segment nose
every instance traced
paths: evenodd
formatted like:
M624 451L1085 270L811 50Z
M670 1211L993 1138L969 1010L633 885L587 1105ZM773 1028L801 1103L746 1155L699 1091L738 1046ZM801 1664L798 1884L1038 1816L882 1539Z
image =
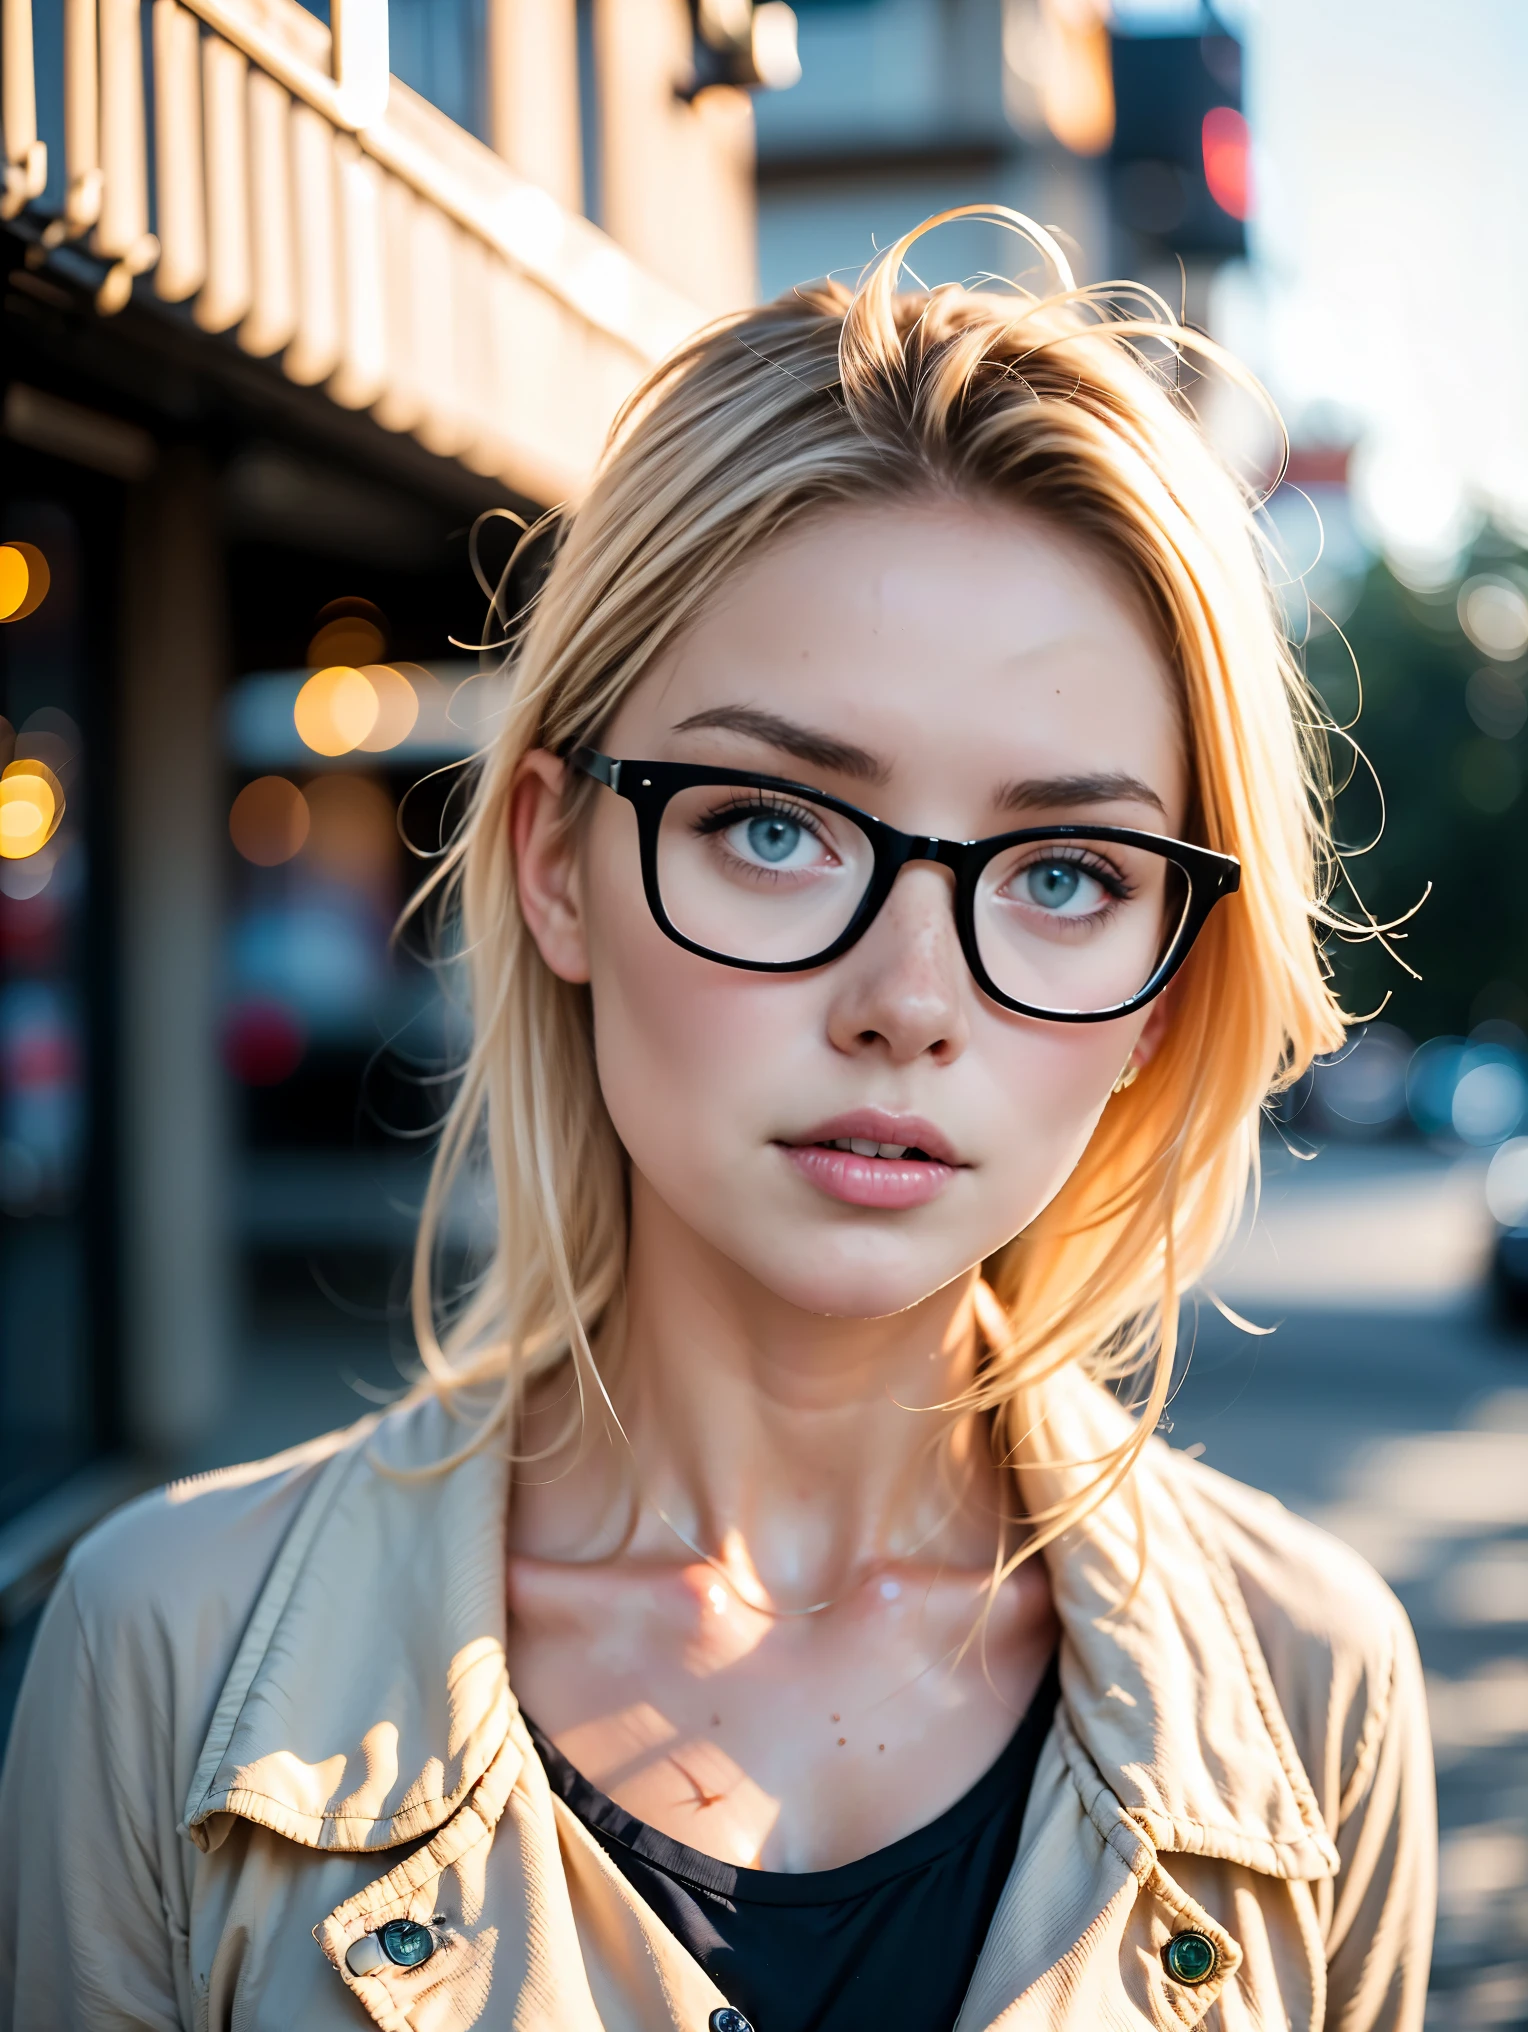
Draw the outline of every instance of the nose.
M834 991L827 1024L831 1043L846 1054L883 1051L893 1063L909 1063L926 1054L946 1063L961 1055L969 1039L970 978L956 929L952 905L953 880L948 870L921 860L904 867L870 929L834 968Z

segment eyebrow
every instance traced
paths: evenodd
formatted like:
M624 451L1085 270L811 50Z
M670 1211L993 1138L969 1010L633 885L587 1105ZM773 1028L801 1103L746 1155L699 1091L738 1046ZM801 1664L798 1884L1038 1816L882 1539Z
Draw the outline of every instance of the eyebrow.
M881 785L890 781L890 770L884 761L859 746L761 709L736 706L717 706L697 713L676 724L676 733L716 728L740 733L816 767L836 772L867 783Z
M868 750L770 712L745 706L721 706L705 709L677 723L674 732L720 729L740 733L818 768L835 771L873 785L886 785L892 776L888 764ZM1126 772L1110 772L1041 778L1016 779L1000 785L993 802L998 810L1016 812L1130 802L1147 804L1166 818L1164 801L1148 784Z
M1125 772L1104 773L1014 780L1000 786L994 801L999 809L1016 812L1128 802L1147 804L1166 817L1164 800L1145 782Z

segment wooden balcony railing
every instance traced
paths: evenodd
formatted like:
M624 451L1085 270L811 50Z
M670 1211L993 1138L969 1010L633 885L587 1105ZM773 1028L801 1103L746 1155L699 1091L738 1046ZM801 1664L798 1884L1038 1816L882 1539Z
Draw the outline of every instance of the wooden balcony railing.
M3 218L33 217L45 246L77 241L109 264L96 301L103 315L121 310L141 276L163 302L185 305L204 332L232 334L246 354L277 359L286 376L542 503L566 498L586 477L615 408L643 371L700 321L701 312L387 72L386 0L334 0L334 34L294 0L152 0L146 37L143 0L40 0L62 8L64 57L59 106L39 109L31 0L0 0L0 118L4 131ZM40 134L63 134L62 204L43 214L49 151Z

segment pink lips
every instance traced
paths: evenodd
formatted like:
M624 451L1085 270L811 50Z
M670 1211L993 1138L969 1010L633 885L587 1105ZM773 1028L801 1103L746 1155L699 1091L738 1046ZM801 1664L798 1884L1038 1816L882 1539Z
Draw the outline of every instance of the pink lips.
M788 1160L816 1188L848 1205L900 1211L926 1204L938 1196L952 1180L960 1162L943 1134L922 1118L892 1114L876 1109L861 1109L821 1124L800 1141L781 1145ZM823 1147L829 1143L850 1139L917 1148L920 1157L886 1158Z

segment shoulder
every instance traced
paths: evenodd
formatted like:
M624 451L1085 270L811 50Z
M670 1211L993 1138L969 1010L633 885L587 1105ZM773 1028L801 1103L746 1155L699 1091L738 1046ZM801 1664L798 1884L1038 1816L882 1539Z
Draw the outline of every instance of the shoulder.
M264 1583L320 1481L362 1451L376 1421L371 1418L273 1457L184 1479L151 1491L114 1512L76 1544L59 1579L28 1678L55 1676L64 1652L76 1654L73 1669L100 1689L112 1688L113 1704L136 1738L149 1726L171 1734L176 1762L195 1751Z
M1238 1587L1280 1705L1329 1825L1341 1819L1342 1804L1361 1784L1395 1715L1417 1705L1406 1697L1421 1674L1411 1625L1400 1603L1375 1570L1347 1544L1267 1496L1204 1465L1174 1454L1166 1471Z
M85 1537L71 1555L44 1615L22 1685L0 1787L0 1969L5 1960L6 1903L22 1861L9 1830L50 1828L57 1870L89 1869L115 1845L141 1860L149 1890L183 1882L192 1850L177 1833L211 1743L215 1761L247 1707L256 1672L268 1664L264 1708L278 1753L311 1736L326 1756L335 1746L329 1725L398 1708L431 1616L449 1625L445 1664L419 1697L428 1713L414 1732L432 1753L451 1744L464 1674L457 1627L486 1601L479 1623L492 1624L491 1552L502 1535L483 1490L487 1473L503 1474L504 1449L478 1448L476 1476L463 1453L476 1434L472 1423L425 1396L274 1458L172 1484L126 1506ZM465 1606L451 1567L455 1545L468 1538L484 1547Z
M155 1883L168 1884L175 1875L173 1830L210 1718L266 1578L326 1468L363 1442L372 1421L269 1460L169 1485L127 1504L86 1535L72 1551L40 1623L18 1698L0 1788L0 1933L17 1898L23 1833L33 1859L73 1878L122 1843Z
M421 1501L452 1484L452 1475L432 1475L474 1436L477 1408L453 1414L433 1395L420 1394L379 1415L374 1414L271 1457L173 1481L121 1507L76 1543L59 1584L70 1592L89 1636L120 1626L183 1628L194 1618L211 1617L214 1623L240 1625L301 1516L304 1536L320 1536L334 1506L331 1498L385 1507L412 1489Z
M354 1567L376 1554L380 1538L409 1542L442 1517L470 1509L480 1493L461 1463L483 1425L477 1402L449 1408L435 1395L424 1394L270 1458L176 1481L127 1504L86 1535L71 1552L55 1595L71 1611L97 1674L131 1654L141 1663L170 1662L188 1681L215 1675L219 1687L253 1612L278 1570L341 1554Z
M169 1630L212 1614L214 1621L238 1621L251 1603L304 1502L330 1463L360 1449L376 1421L368 1419L270 1458L190 1477L155 1489L114 1512L79 1541L66 1562L60 1585L71 1599L87 1640L106 1639L124 1628Z
M1378 1661L1390 1655L1398 1631L1410 1629L1398 1600L1371 1565L1343 1541L1268 1496L1201 1463L1173 1455L1170 1472L1209 1528L1214 1544L1234 1570L1255 1623L1279 1651L1291 1642L1327 1657L1335 1667L1356 1668L1366 1657Z

